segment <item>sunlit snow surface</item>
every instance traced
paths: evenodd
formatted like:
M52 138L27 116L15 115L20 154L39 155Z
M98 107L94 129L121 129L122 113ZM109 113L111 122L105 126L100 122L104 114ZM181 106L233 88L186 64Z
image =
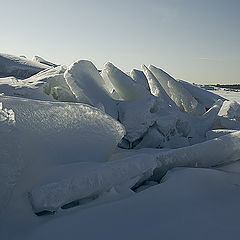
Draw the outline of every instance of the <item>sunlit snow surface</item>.
M68 66L61 66L38 56L34 57L32 61L22 57L0 54L0 152L0 239L151 239L239 239L240 193L240 96L238 91L227 90L212 87L210 93L207 86L199 87L181 80L176 80L158 67L142 65L142 70L133 69L128 75L110 62L106 63L101 72L88 60L79 60Z

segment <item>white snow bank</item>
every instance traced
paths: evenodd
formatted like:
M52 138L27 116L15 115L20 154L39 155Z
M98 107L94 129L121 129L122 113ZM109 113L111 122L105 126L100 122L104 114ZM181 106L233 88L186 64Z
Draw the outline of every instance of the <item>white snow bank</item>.
M14 110L16 121L15 126L22 132L24 140L30 146L26 145L26 155L31 153L30 145L34 145L36 151L40 152L36 159L40 160L43 156L46 160L61 162L88 161L103 161L107 160L125 133L121 124L101 111L85 104L52 102L44 102L11 97L0 96L0 100L6 108ZM97 145L97 150L93 150Z
M202 88L182 80L179 80L179 81L191 94L199 103L203 105L207 108L209 108L213 106L218 99L220 99L223 101L227 100L226 99L216 94L210 92Z
M111 98L106 89L105 83L96 67L94 66L92 62L85 60L80 60L73 63L67 70L64 75L65 78L70 88L74 94L78 102L90 104L91 105L101 109L112 116L117 118L117 114L116 105L115 101Z
M104 72L106 73L114 88L121 98L125 100L135 100L140 98L149 96L150 94L148 90L144 87L135 81L129 76L113 65L113 64L109 62L105 64Z
M43 185L35 187L31 192L31 201L35 212L40 212L45 210L54 211L60 207L68 203L101 193L105 191L109 190L113 187L130 181L136 179L135 183L141 179L143 180L151 176L157 165L155 160L150 155L144 154L137 155L117 161L110 162L103 164L96 169L88 171L82 174L77 173L76 175L70 174L68 178L62 179L59 181L53 181ZM77 168L76 164L72 167Z
M73 212L61 215L61 217L53 217L47 221L39 224L34 228L29 226L27 236L25 234L25 240L60 239L75 239L77 235L84 239L110 239L121 240L126 239L153 240L161 238L166 239L182 239L191 240L214 239L223 240L227 239L238 240L240 234L239 223L240 210L239 209L240 193L238 185L240 184L239 175L226 173L220 171L209 169L192 169L181 168L173 170L167 174L163 183L152 187L129 198L86 209L77 209Z
M14 77L23 79L31 76L49 67L40 63L35 62L22 57L19 57L12 55L0 53L0 77L5 77L14 76Z
M203 105L197 102L197 101L191 94L188 90L184 88L182 84L181 84L168 74L162 70L152 65L151 64L149 68L152 73L153 73L164 89L173 101L174 101L181 111L184 111L190 114L197 115L202 115L205 111L205 109Z

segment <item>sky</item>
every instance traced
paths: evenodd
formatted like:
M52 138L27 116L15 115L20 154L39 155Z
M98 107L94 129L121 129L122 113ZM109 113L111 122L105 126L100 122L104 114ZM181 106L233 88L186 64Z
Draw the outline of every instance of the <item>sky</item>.
M152 64L170 73L174 78L196 83L226 83L240 83L240 0L120 0L37 0L0 0L1 11L0 16L0 52L18 55L24 55L31 59L35 54L53 62L68 65L79 59L90 59L100 70L108 60L124 71L129 71L133 68L140 69L142 64Z

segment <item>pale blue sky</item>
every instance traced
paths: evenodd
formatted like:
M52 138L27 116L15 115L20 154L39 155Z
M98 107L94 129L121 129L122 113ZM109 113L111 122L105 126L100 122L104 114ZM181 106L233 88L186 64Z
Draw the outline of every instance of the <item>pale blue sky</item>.
M153 64L164 69L175 77L192 82L205 83L240 83L240 0L137 0L108 1L104 0L64 0L0 0L1 7L0 20L1 35L0 40L0 52L26 56L30 58L36 55L57 63L69 64L78 59L89 59L101 70L104 63L110 61L117 66L126 71L136 68L140 68L141 64Z

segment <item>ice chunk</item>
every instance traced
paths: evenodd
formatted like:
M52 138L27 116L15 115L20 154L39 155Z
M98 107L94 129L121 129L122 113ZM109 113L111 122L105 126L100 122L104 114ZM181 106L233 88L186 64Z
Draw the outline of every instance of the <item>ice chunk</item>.
M217 120L216 124L218 128L239 129L240 129L240 104L235 101L224 101L222 107L219 112L219 116Z
M177 109L177 107L173 100L170 98L161 85L156 78L151 72L145 65L142 65L143 70L145 75L146 75L150 88L152 94L160 99L159 100L160 107L172 107L173 109Z
M153 157L147 154L140 154L124 159L106 163L93 170L87 171L82 174L77 173L76 176L70 173L68 178L62 179L58 181L54 180L46 184L34 187L30 194L32 204L35 212L39 212L47 210L50 211L55 211L60 207L68 203L101 193L110 189L115 186L125 183L134 179L143 180L151 176L157 165ZM74 168L82 167L75 164Z
M129 76L113 65L113 64L109 62L105 64L105 68L104 70L107 74L114 88L121 98L125 100L135 100L141 98L146 97L150 95L149 91L141 85L136 82Z
M161 178L163 173L172 168L181 166L182 167L210 167L225 163L231 162L240 159L240 131L232 133L207 141L201 143L186 147L170 150L166 152L155 150L155 156L159 163L159 168L156 172L156 178Z
M37 62L51 67L55 67L60 66L56 64L48 61L44 59L43 58L38 56L34 56L32 60L35 62Z
M131 78L134 80L138 83L145 87L147 90L151 90L150 89L147 78L146 77L142 71L136 69L132 69L130 73Z
M15 126L23 133L23 141L27 147L26 154L31 153L31 146L39 153L35 156L35 160L48 161L50 157L52 162L96 161L106 161L114 150L116 146L124 135L125 131L121 124L101 111L85 104L37 101L11 97L0 96L0 100L6 108L14 110L16 121Z
M13 76L17 78L21 78L22 79L27 78L49 67L40 63L34 62L25 58L15 56L7 54L0 53L0 77L6 77Z
M184 111L190 114L195 115L202 115L205 111L205 107L199 103L197 101L190 93L189 91L184 88L181 84L168 74L162 70L151 65L149 68L151 71L155 76L169 96L174 101L181 111Z
M240 104L235 101L224 101L222 106L220 110L218 115L221 116L226 117L232 119L240 119Z
M226 99L216 94L210 92L193 84L191 84L185 81L181 80L178 81L191 93L191 94L196 100L207 108L211 108L219 98L220 99L223 101L227 100Z
M117 114L116 105L115 101L112 99L106 90L105 83L98 71L96 67L94 66L92 62L85 60L80 60L73 63L67 70L64 75L65 78L70 88L74 94L78 102L86 103L99 108L105 110L105 112L116 118L117 118Z

